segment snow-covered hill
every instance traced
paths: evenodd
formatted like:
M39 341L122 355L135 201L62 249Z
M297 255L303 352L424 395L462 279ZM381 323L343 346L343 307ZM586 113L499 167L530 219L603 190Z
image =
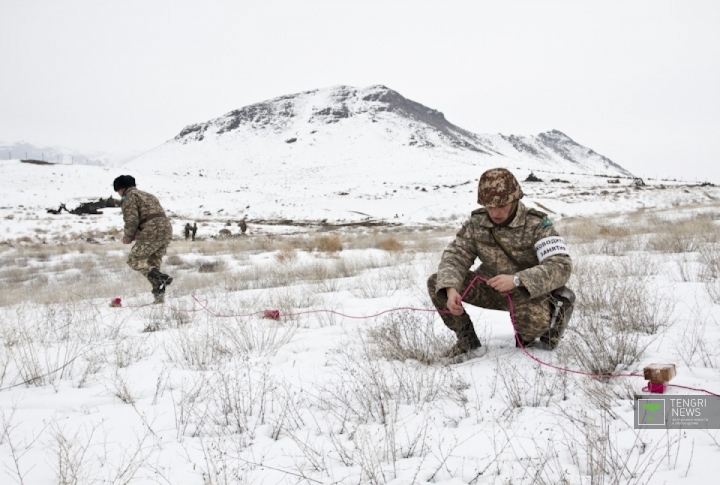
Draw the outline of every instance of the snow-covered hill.
M323 224L372 223L424 225L455 224L476 208L477 179L485 169L502 165L511 169L522 183L528 205L549 212L555 218L697 203L720 197L720 189L648 180L646 188L633 187L631 174L601 155L577 144L560 132L552 131L533 137L473 134L447 122L441 113L414 102L385 87L376 86L360 90L344 87L300 93L243 108L206 123L188 126L175 138L120 168L71 165L35 165L13 160L0 160L0 218L10 220L0 241L57 232L56 222L65 228L62 232L85 234L103 232L121 224L118 209L82 220L73 215L47 215L46 208L57 209L62 202L70 209L82 203L112 196L112 180L123 173L135 176L139 187L157 195L176 225L176 235L188 220L206 225L206 234L215 234L227 224L245 218L257 228L262 224ZM543 182L523 182L532 171Z
M433 173L441 184L446 182L448 171L457 174L448 177L466 178L468 171L474 175L487 168L501 166L521 170L537 170L565 173L631 176L630 172L590 149L576 143L557 129L534 136L478 135L451 124L442 113L405 98L399 93L384 86L373 86L362 89L339 86L284 96L235 110L208 122L187 126L173 139L128 164L128 168L145 167L170 171L192 170L200 165L208 171L230 171L238 176L271 179L281 172L293 178L314 179L324 183L362 176L380 183L392 181L398 175L405 179L420 171Z

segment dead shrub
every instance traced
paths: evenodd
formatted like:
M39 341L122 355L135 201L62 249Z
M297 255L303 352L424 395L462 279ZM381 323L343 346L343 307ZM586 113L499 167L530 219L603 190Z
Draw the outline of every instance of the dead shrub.
M689 282L697 281L699 273L698 268L698 263L691 257L687 254L681 254L675 257L674 261L677 272L670 273L671 278L675 279L676 281Z
M421 409L436 401L444 401L460 404L466 403L465 390L469 387L468 383L449 366L397 365L389 365L377 357L375 349L365 340L361 348L345 345L330 359L330 365L336 369L337 375L331 375L324 381L319 398L319 405L333 417L341 418L344 423L389 423L401 405L410 405Z
M706 281L704 285L707 292L710 297L715 304L720 304L720 280L716 279Z
M10 285L19 285L25 282L33 279L36 275L36 271L23 268L19 267L14 267L12 268L4 268L0 269L0 278L5 284Z
M559 232L576 243L593 241L597 239L598 231L598 226L590 219L584 218L582 219L565 219L560 223L557 224Z
M343 246L338 235L330 235L328 236L322 236L318 238L315 242L314 247L317 251L331 253L335 253L343 250Z
M692 234L685 233L677 229L670 230L670 231L651 235L648 241L648 248L655 251L666 253L683 253L695 251L698 246L698 242L696 236Z
M598 225L597 235L600 236L616 238L622 238L626 237L630 235L630 231L626 228L622 226L612 226Z
M275 254L275 259L279 262L285 264L294 263L297 259L297 252L295 248L291 247L284 247Z
M662 230L657 231L657 226L654 227L656 231L649 239L648 245L650 249L662 252L683 253L697 251L703 249L703 243L716 243L720 235L720 231L717 225L710 219L706 216L700 215L687 220L675 222L671 224L667 223L659 228Z
M283 316L290 316L297 313L299 309L306 309L314 307L318 304L317 294L313 288L302 286L297 287L280 284L278 284L271 291L267 299L267 303L271 308L279 310Z
M641 358L648 344L641 341L639 333L620 333L613 330L611 322L597 314L584 315L573 315L573 328L569 329L569 334L563 347L567 349L571 359L583 370L598 375L608 375L617 373L629 368Z
M185 263L185 261L182 256L181 256L177 254L172 254L174 255L170 255L165 258L164 263L169 266L183 266Z
M380 239L377 244L377 248L387 251L401 251L405 249L405 245L396 238L392 236L391 236Z
M631 238L610 238L612 239L601 240L599 243L598 252L612 256L622 256L633 249L634 249Z
M198 273L211 273L220 272L225 270L227 265L226 265L225 261L217 259L218 260L206 261L200 261L198 265Z
M577 296L577 303L563 349L567 349L570 359L583 370L597 374L613 374L631 367L641 358L646 348L654 339L650 335L655 335L663 328L669 326L676 302L673 296L654 286L654 291L647 291L654 279L650 276L643 276L642 261L616 264L611 258L593 262L577 261L570 284ZM639 276L631 273L641 273Z
M525 363L520 364L504 361L498 359L493 384L493 393L498 392L500 399L504 402L508 409L512 409L524 407L544 407L561 400L567 396L567 374L546 369L540 364L534 364L530 370Z
M424 364L431 365L440 362L444 351L453 344L454 338L448 331L440 335L436 332L434 324L435 313L427 313L421 314L417 312L402 311L386 316L378 327L369 330L369 336L381 355L388 360L398 360L402 362L412 359Z
M708 244L700 247L699 252L699 263L701 263L701 270L700 275L704 281L708 281L718 279L720 278L720 246L715 244Z
M189 325L196 319L196 313L192 310L191 305L179 301L178 303L161 306L150 306L144 314L145 326L142 332L154 332L171 328L181 328Z

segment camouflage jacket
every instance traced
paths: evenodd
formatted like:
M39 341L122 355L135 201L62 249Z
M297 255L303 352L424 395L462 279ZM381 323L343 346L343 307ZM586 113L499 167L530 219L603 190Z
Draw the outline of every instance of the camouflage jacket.
M515 218L505 227L496 227L496 233L501 242L517 262L513 261L497 243L491 231L495 226L489 217L485 208L473 211L469 220L463 224L454 241L449 244L443 254L438 268L437 291L451 287L461 292L466 274L477 258L482 262L479 273L488 278L501 274L518 275L532 298L543 295L565 284L569 278L572 270L572 262L564 243L555 230L546 214L536 210L527 208L519 201Z
M169 242L172 238L172 227L164 212L157 198L153 195L131 187L124 192L124 199L121 204L124 222L124 236L131 240L135 240L139 242L150 241L165 241Z

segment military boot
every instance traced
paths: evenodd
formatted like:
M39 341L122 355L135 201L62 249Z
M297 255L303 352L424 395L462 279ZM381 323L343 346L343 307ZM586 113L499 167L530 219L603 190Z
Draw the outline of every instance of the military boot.
M535 346L536 345L536 341L534 339L530 340L526 340L521 337L522 336L516 335L515 344L516 348L519 348L521 342L523 348L531 348Z
M153 284L153 292L154 294L156 289L160 293L164 293L166 287L173 282L173 278L166 274L160 272L157 268L153 268L150 272L147 277L149 281Z
M445 356L449 358L454 358L478 348L482 346L474 330L472 323L469 323L464 325L460 331L456 332L457 336L457 341L454 346L449 349Z
M558 345L564 333L567 328L574 308L575 296L574 292L565 286L552 291L550 328L540 337L540 341L547 350L554 350Z

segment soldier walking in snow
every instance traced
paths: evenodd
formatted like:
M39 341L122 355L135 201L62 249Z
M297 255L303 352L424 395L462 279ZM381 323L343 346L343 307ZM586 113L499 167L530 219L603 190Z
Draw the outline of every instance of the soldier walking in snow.
M564 287L572 271L572 262L563 239L559 237L546 213L527 208L520 200L523 193L515 177L507 169L497 168L488 170L480 177L477 202L485 207L473 212L443 253L437 272L428 279L428 289L433 303L438 310L446 310L441 315L445 325L457 334L457 342L449 353L449 357L456 357L481 346L472 322L461 304L461 296L476 276L484 277L488 281L476 280L462 302L484 308L509 311L509 303L504 293L508 292L513 301L516 330L516 346L532 347L540 339L542 347L555 349L567 324L574 299L571 291ZM477 270L470 270L477 257L482 262Z
M184 236L185 240L188 240L190 237L191 227L189 223L186 223L184 227Z
M190 226L192 241L195 241L195 239L197 231L197 224L195 221L191 227Z
M166 286L173 282L173 278L160 271L162 259L172 238L172 227L161 205L156 197L146 192L138 190L135 185L135 179L128 175L121 175L114 180L114 189L121 197L121 204L124 222L124 229L123 244L129 244L135 241L130 253L127 263L132 269L141 273L151 282L155 303L163 303Z

